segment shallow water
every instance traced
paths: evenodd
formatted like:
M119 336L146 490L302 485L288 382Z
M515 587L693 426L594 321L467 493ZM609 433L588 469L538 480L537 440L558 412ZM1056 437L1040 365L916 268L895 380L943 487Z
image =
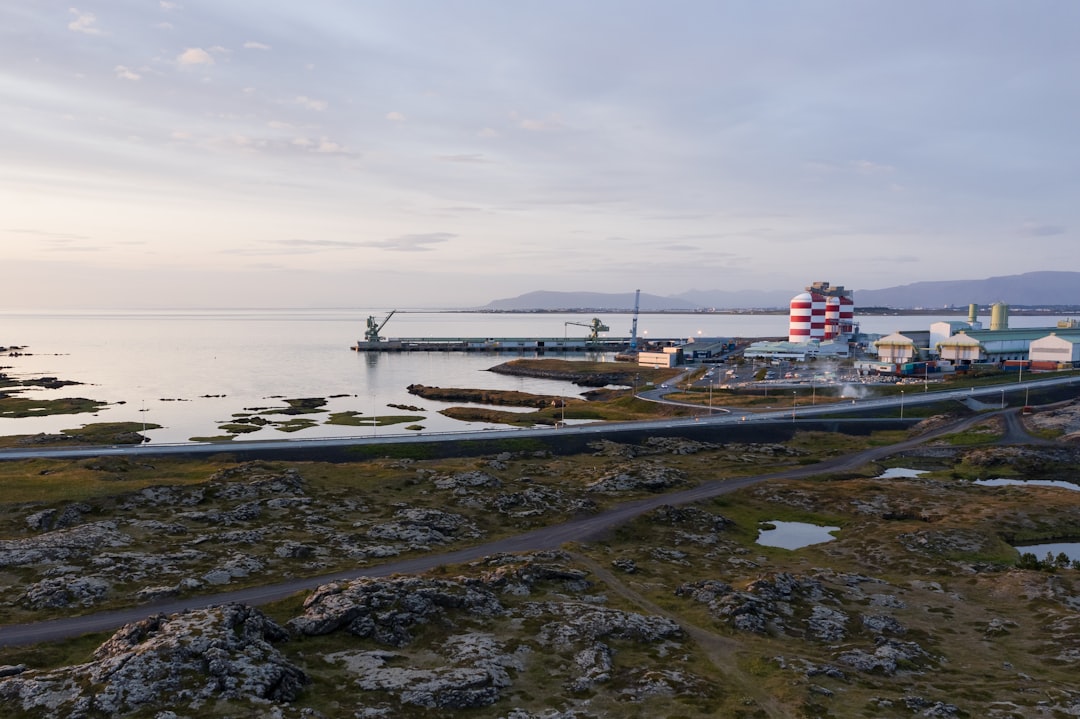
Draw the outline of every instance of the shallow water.
M1043 486L1063 488L1075 491L1080 491L1080 485L1065 481L1055 480L1023 480L1003 478L993 478L995 479L976 480L972 483L979 485L988 486Z
M765 546L777 547L792 550L815 544L833 541L836 537L831 533L839 531L839 527L824 526L798 522L769 521L768 524L774 525L776 529L766 529L760 530L756 543Z

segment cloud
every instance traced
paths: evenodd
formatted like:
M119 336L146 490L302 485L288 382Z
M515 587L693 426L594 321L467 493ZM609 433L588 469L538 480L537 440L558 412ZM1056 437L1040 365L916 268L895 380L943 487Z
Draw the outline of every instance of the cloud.
M482 129L476 134L480 137L489 138L499 137L501 135L494 128L486 127Z
M867 160L860 160L849 163L852 168L857 172L861 174L882 174L894 172L894 168L886 164L877 163Z
M326 101L316 100L302 95L295 98L295 103L303 106L309 109L317 111L325 111L329 105Z
M459 163L489 163L492 161L485 158L483 154L477 153L462 153L464 154L441 155L435 157L441 161Z
M26 234L38 236L58 243L65 243L75 241L79 241L93 239L89 236L70 233L60 233L24 228L13 228L6 231L13 234Z
M361 246L387 249L392 251L411 252L423 252L430 251L429 245L446 242L458 235L452 233L440 232L436 233L410 234L387 239L362 242Z
M514 111L510 117L516 121L519 127L526 130L536 132L551 132L565 129L565 125L557 115L551 115L546 119L522 118Z
M1067 227L1061 225L1041 224L1027 221L1021 229L1020 234L1027 237L1044 237L1065 234L1067 231Z
M188 48L177 57L177 62L181 65L201 65L199 64L213 65L215 62L212 56L205 50L201 48Z
M70 8L68 12L76 17L68 25L69 30L91 35L97 35L101 34L101 30L96 27L96 18L93 13L85 12L81 12L76 8Z
M330 154L349 154L346 147L325 137L323 137L316 141L306 137L296 137L290 143L295 147L317 153Z
M395 122L402 122L406 121L406 117L402 112L393 111L386 114L385 117L388 120Z
M118 78L134 81L141 79L141 75L127 67L122 65L117 65L114 69Z
M254 41L248 41L243 44L244 49L270 50L271 46L266 44Z
M284 240L272 240L261 246L244 248L233 248L222 250L221 254L248 256L313 254L323 252L356 249L362 247L363 243L356 241L315 240L296 238Z
M183 8L178 3L172 2L168 0L160 0L159 5L161 9L165 11L169 11Z

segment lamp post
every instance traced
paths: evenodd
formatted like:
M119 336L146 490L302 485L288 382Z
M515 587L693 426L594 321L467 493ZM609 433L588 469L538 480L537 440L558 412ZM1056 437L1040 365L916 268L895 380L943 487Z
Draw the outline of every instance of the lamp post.
M1002 389L1001 391L1000 389L1001 395L1001 409L1003 410L1005 405L1004 396L1004 389Z
M904 416L904 390L899 391L901 395L900 412L900 419L902 420Z
M816 384L812 384L812 405L816 405Z
M797 394L796 391L793 391L793 400L792 421L795 422L796 412L796 398Z

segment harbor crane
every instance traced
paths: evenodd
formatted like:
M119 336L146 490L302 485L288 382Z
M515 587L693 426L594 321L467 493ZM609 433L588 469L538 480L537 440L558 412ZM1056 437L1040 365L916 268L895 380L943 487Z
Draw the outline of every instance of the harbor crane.
M374 315L367 318L367 325L364 336L365 342L377 343L382 340L379 334L382 329L390 319L397 311L396 309L391 311L381 323L378 323Z
M636 352L638 343L637 333L640 296L640 289L637 289L635 295L635 300L629 348L629 352Z
M597 340L600 332L606 332L610 331L610 327L605 324L598 318L595 317L588 323L569 321L564 322L564 336L566 326L571 325L586 327L590 329L588 340L592 342Z

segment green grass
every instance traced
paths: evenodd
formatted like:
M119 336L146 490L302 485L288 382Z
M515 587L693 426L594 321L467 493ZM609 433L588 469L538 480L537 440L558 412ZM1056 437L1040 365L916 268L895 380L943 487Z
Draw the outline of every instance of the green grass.
M50 400L8 396L0 398L0 418L13 418L36 417L65 414L94 413L106 407L109 403L83 398L66 398Z

